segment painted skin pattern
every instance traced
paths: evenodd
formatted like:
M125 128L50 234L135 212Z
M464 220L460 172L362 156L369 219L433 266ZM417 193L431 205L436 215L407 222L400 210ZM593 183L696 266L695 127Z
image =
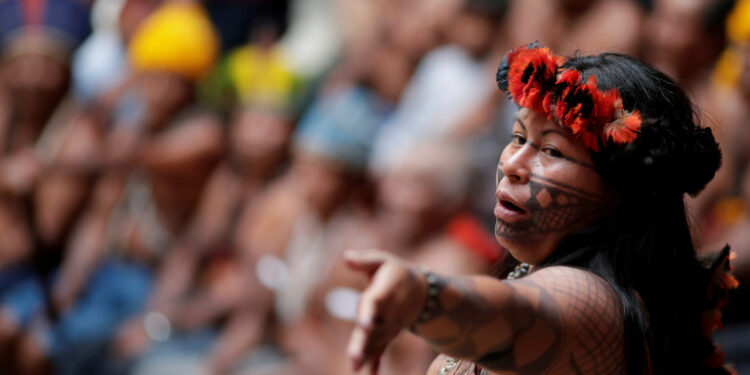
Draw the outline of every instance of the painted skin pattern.
M602 279L586 271L564 267L550 267L539 270L522 279L502 281L502 286L485 284L499 282L485 278L444 279L437 283L440 289L437 308L433 312L433 323L442 327L440 335L422 334L436 349L467 360L459 360L447 370L444 366L449 357L440 356L435 361L428 374L455 375L526 374L622 374L626 372L624 353L623 318L619 300L609 285ZM548 233L569 229L604 205L601 198L571 186L533 174L528 182L531 195L525 206L531 219L513 224L497 220L496 231L497 235L512 237ZM500 163L497 176L498 184L503 175ZM426 331L431 323L426 322ZM478 371L477 363L483 367Z
M527 184L530 190L530 198L525 204L525 209L530 215L530 219L517 223L509 223L497 218L495 230L497 236L513 238L554 232L568 229L572 226L577 225L580 221L601 209L602 205L597 197L568 185L564 184L533 174ZM503 175L501 163L497 172L498 184Z
M522 279L502 282L502 289L497 285L498 281L485 278L444 279L440 296L441 303L432 321L424 324L420 332L436 349L467 360L460 360L444 374L625 374L625 369L622 312L616 294L602 279L585 271L564 267L550 267L537 271ZM441 356L435 361L429 375L439 374L447 357ZM442 327L440 336L426 333L432 323ZM477 373L475 363L485 368Z

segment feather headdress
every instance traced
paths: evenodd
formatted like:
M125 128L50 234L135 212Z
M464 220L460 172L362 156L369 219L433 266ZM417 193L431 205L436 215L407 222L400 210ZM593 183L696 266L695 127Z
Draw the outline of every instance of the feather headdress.
M532 44L507 52L498 70L497 81L500 89L507 92L518 105L544 114L549 118L554 118L563 126L582 139L587 148L595 152L599 150L600 145L609 142L620 144L627 144L635 140L641 125L641 117L638 111L625 111L619 92L615 89L604 91L598 89L596 78L592 75L585 82L579 71L560 67L566 59L555 55L548 49Z

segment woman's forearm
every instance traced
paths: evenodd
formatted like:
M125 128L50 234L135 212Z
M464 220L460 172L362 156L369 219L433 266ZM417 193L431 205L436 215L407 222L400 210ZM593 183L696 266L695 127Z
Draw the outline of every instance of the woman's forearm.
M386 345L402 328L410 326L436 350L450 356L471 360L490 370L523 373L574 373L583 368L594 368L596 373L622 373L623 343L622 307L616 294L603 279L586 271L569 267L549 267L541 269L521 279L503 281L487 276L449 278L420 271L392 255L376 250L345 253L350 268L368 275L369 285L360 298L357 322L348 347L348 353L356 369L377 365L377 359Z
M417 327L416 332L437 350L450 356L471 360L491 370L512 371L522 373L541 373L552 369L601 368L604 373L616 373L622 370L616 361L601 362L601 358L622 358L622 314L620 304L612 290L599 278L583 271L564 267L552 267L518 280L499 280L484 276L456 278L437 277L439 282L429 284L438 286L439 290L431 318Z
M426 340L435 350L453 356L481 362L492 362L502 360L511 350L517 333L530 327L535 323L537 314L534 308L540 301L531 301L517 288L522 286L484 276L449 278L430 273L426 276L436 281L429 282L430 289L438 291L437 295L429 297L425 311L430 317L426 319L421 316L415 332ZM559 336L559 324L555 327L549 327L550 338Z

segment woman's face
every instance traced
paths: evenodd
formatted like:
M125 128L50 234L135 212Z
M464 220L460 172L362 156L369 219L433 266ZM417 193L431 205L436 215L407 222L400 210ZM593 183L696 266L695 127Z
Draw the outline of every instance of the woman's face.
M497 171L496 205L494 211L496 218L495 235L500 245L508 249L517 260L533 264L540 264L553 252L565 237L588 224L600 215L613 199L613 195L593 166L591 155L581 140L543 115L524 109L520 113L513 127L513 140L505 148L500 158Z

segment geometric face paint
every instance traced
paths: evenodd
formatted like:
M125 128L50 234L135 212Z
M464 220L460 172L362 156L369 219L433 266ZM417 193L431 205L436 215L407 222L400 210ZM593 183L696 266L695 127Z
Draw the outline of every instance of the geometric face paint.
M581 221L585 221L602 208L604 204L599 197L566 184L532 174L527 184L530 190L529 198L524 205L524 210L529 214L528 218L522 221L510 223L496 217L495 233L498 237L515 238L532 235L564 231L580 226ZM503 178L502 162L498 168L497 183Z

